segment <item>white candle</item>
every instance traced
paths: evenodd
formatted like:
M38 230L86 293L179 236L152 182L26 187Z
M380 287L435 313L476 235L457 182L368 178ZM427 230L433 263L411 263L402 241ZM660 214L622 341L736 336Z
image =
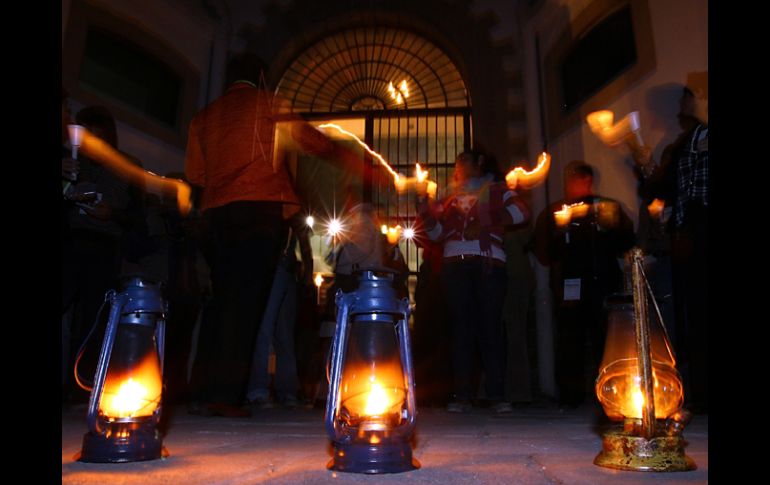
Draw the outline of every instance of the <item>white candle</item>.
M554 212L554 219L557 226L562 228L567 226L571 220L571 208L566 205L562 205L562 209Z

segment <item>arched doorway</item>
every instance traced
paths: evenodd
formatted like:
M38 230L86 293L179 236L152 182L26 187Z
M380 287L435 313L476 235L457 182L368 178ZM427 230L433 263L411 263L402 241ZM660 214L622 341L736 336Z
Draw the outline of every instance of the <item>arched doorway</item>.
M439 183L439 194L447 187L456 154L472 145L470 98L463 76L446 52L427 39L412 32L394 27L368 27L347 28L327 35L311 44L291 62L277 83L276 94L290 105L290 110L315 124L334 123L353 133L386 159L397 172L413 177L416 161L428 170L430 179ZM326 218L340 211L346 189L360 191L360 197L374 205L383 224L411 227L415 220L413 193L397 194L392 178L373 157L362 151L364 180L353 180L351 176L301 154L295 168L299 191L314 213ZM400 245L412 275L418 271L421 259L420 250L410 241L402 241ZM355 141L330 130L328 134L356 148ZM320 237L313 247L315 253L324 251Z

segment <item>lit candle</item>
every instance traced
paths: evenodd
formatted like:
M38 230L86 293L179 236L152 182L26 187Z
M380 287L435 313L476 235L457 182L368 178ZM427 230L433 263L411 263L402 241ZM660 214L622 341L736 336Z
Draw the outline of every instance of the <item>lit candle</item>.
M650 217L654 220L661 220L662 213L665 207L665 201L656 198L647 206Z
M321 306L320 305L320 289L323 283L324 279L321 273L316 273L314 280L315 285L317 288L317 305Z
M394 175L394 181L395 187L398 193L403 193L407 188L407 182L408 184L407 178L402 175L398 174Z
M390 244L396 244L399 240L401 235L402 229L400 225L393 227L389 227L386 235L387 239Z
M580 218L585 217L588 213L589 205L582 202L570 205L569 207L571 211L571 217L576 218Z
M428 184L427 189L428 197L432 199L436 199L437 189L437 185L436 183L432 181L428 181L427 184Z
M600 110L589 114L586 118L586 120L592 132L604 143L609 146L616 146L624 141L635 142L638 146L642 146L643 142L640 132L640 124L639 113L636 111L630 113L619 122L613 125L614 117L614 112L607 110Z
M538 163L533 170L527 171L520 167L516 167L505 176L507 186L513 191L517 188L530 189L544 181L548 174L550 166L551 158L547 152L543 152L539 157Z
M554 212L554 217L556 225L561 228L566 227L570 223L571 219L571 207L563 203L561 210Z
M417 194L420 196L426 196L428 189L428 180L427 182L428 171L422 170L420 164L416 162L416 183L415 185Z

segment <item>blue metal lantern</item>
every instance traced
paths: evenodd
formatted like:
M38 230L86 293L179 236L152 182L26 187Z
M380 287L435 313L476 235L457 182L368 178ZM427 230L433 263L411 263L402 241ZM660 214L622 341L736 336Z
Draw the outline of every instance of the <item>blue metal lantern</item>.
M106 298L110 305L110 313L91 391L87 415L88 431L84 437L80 461L101 463L142 461L160 458L163 450L161 437L157 427L161 412L161 404L166 305L161 295L160 285L138 277L131 277L124 280L120 292L110 291Z
M419 468L420 464L412 457L411 438L415 428L415 405L413 372L408 324L409 306L407 298L399 300L393 287L393 274L377 274L374 270L362 270L359 275L359 288L347 294L339 290L336 296L337 321L330 359L329 387L326 405L325 422L327 431L334 445L334 455L327 467L338 471L369 474L402 472Z

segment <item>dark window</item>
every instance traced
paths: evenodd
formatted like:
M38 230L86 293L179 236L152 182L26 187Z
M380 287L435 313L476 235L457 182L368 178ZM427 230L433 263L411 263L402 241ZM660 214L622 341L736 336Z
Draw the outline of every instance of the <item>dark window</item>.
M561 82L563 99L562 112L569 112L604 86L636 63L637 58L630 4L603 20L575 43L573 48L566 56L560 67Z
M183 80L168 67L141 47L99 30L90 27L87 35L83 61L80 72L79 80L81 84L101 94L109 96L127 105L143 114L172 128L176 128Z

